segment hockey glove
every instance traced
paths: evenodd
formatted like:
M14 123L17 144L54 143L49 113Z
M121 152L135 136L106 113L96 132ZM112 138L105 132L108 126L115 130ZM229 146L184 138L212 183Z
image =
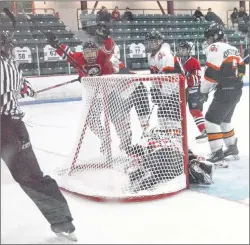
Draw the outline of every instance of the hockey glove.
M52 33L51 32L47 32L45 36L46 36L48 44L50 44L53 48L57 49L58 47L59 45L60 47L60 42L56 36Z
M207 101L208 99L208 93L200 93L200 95L199 99L200 103L203 103Z
M104 22L101 22L97 24L97 28L95 33L96 35L96 42L99 44L103 44L104 40L108 39L110 34L110 30L109 30Z

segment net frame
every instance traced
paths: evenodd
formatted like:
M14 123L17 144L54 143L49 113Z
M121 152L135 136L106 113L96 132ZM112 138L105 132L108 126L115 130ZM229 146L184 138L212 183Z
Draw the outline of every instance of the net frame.
M65 168L56 174L67 176L70 178L74 171L80 170L88 168L99 169L107 169L112 168L112 165L106 164L112 162L111 138L110 123L110 118L108 110L108 86L102 86L99 82L92 97L88 112L86 118L80 131L80 136L77 141L73 150L70 158L73 159L69 168ZM109 201L130 202L147 201L161 198L165 198L176 194L180 192L185 189L189 188L188 171L188 158L187 135L186 110L186 103L185 80L184 76L177 74L169 74L167 75L119 75L105 76L105 79L115 79L115 77L126 77L129 83L148 82L160 82L168 80L168 82L172 82L170 77L178 77L179 88L180 106L181 121L182 133L182 149L184 154L183 159L183 164L184 172L186 179L185 188L175 191L167 193L161 193L148 195L140 194L122 197L111 196L100 196L93 194L93 195L72 190L65 187L65 185L59 185L61 189L89 199L95 201L100 202ZM98 94L98 92L101 89L104 95L104 113L104 122L108 137L108 142L107 147L108 157L107 161L103 164L99 162L76 165L77 160L85 135L91 111L94 105L94 100ZM87 78L83 78L82 83L91 82L98 80L103 80L104 77L89 77ZM102 81L102 84L106 83Z

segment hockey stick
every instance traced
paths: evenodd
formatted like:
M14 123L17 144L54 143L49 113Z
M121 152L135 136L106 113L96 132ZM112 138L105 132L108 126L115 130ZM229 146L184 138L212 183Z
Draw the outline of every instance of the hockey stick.
M74 59L70 56L69 55L59 44L56 45L57 49L59 49L70 61L71 59L71 61L76 68L77 66L79 70L80 69L85 75L85 72L81 66L77 63L75 59ZM34 20L32 20L30 16L23 11L22 14L23 12L23 14L29 22L30 22L39 30L46 36L47 32L44 31L42 27L37 24Z
M4 8L3 11L8 17L11 21L13 26L13 31L11 35L10 34L11 40L13 38L16 27L16 20L13 14L8 8Z
M47 88L36 91L36 93L40 93L46 91L56 88L69 84L73 83L77 81L79 81L79 77L77 78L72 80L62 83L51 86Z

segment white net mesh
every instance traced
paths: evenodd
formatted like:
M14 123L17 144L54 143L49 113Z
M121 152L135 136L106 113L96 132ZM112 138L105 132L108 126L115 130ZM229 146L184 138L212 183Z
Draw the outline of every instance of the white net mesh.
M60 187L87 196L109 199L129 199L173 193L186 187L185 162L184 158L185 134L183 127L186 119L181 106L185 102L184 93L184 86L180 86L182 76L174 75L119 75L84 78L82 82L83 90L83 110L75 145L71 155L63 168L57 170L56 177Z

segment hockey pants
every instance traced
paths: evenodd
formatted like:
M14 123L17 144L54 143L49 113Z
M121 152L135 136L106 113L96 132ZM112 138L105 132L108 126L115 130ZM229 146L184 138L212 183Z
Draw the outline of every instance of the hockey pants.
M66 200L61 193L55 180L48 175L44 175L40 168L37 160L32 148L27 130L25 124L20 120L15 120L3 115L1 117L1 157L6 164L10 172L14 179L20 186L23 190L32 200L36 205L47 220L51 225L61 223L71 222L73 220Z

